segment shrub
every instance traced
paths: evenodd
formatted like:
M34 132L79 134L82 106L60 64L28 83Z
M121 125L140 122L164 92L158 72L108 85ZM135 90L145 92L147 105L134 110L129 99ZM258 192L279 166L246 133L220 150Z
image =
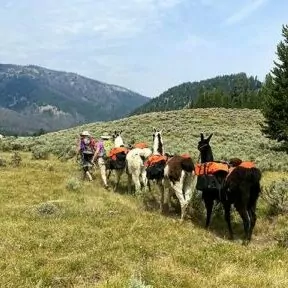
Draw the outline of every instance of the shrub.
M134 275L130 280L129 284L129 288L153 288L153 286L151 285L146 285L145 282L142 281L141 276L140 278L136 278Z
M284 178L279 181L273 181L269 186L264 189L263 198L268 204L269 206L268 214L271 216L274 216L288 212L288 180Z
M39 215L44 216L49 216L54 215L59 213L59 209L55 204L51 203L41 203L40 205L36 207L36 210Z
M288 248L288 230L286 229L287 230L283 230L278 233L275 238L276 238L278 245L279 246L283 248Z
M66 188L70 191L78 191L80 189L81 185L80 181L76 178L72 178L68 179L68 180L66 184Z
M32 151L32 159L35 160L47 160L49 157L49 151L46 149L45 148L41 148L35 147Z
M14 167L19 167L22 161L22 159L21 155L17 152L15 152L11 157L11 165Z
M6 160L4 159L0 159L0 167L6 167L7 165Z

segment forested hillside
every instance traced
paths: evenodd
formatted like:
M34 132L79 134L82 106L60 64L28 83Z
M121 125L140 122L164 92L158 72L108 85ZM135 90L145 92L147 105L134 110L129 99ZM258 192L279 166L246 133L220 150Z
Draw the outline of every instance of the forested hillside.
M146 103L135 110L131 115L140 114L150 112L165 111L189 108L225 107L226 108L260 108L261 104L261 96L260 89L262 84L256 77L248 76L244 73L235 74L220 76L198 82L189 82L170 88L159 96Z

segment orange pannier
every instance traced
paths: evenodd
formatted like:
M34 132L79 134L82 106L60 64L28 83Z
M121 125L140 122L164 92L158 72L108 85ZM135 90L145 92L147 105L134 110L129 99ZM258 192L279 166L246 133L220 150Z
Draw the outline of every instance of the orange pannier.
M238 166L245 168L255 168L256 167L255 163L246 161L244 162L240 162L242 163Z
M151 155L145 163L145 166L148 167L154 165L156 163L164 160L165 162L167 161L167 157L166 157L162 155Z
M195 164L195 173L197 176L200 175L209 174L213 174L219 171L224 171L228 173L228 165L223 163L211 162L208 162L204 163L199 163Z
M148 148L148 147L147 143L143 142L138 143L134 144L134 148L138 148L143 149L144 148Z
M129 150L127 148L123 147L115 147L117 148L112 148L109 153L108 157L111 158L113 159L111 160L116 160L116 155L119 153L125 152L123 153L127 154Z

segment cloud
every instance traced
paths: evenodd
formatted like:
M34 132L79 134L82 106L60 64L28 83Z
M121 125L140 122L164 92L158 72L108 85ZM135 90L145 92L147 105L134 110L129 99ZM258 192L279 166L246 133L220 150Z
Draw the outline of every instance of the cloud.
M253 0L255 1L251 1L241 9L227 18L224 23L228 25L234 24L241 21L246 18L258 9L265 4L268 0Z

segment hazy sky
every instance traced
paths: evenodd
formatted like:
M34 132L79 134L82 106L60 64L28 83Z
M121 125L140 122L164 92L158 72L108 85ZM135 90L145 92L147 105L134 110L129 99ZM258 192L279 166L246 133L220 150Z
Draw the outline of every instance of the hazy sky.
M249 75L258 76L261 81L272 67L276 46L281 37L281 25L288 22L288 0L137 0L46 0L0 0L0 63L41 65L53 69L74 72L108 83L120 85L151 97L157 96L168 88L186 81L196 81L222 74L245 72Z

